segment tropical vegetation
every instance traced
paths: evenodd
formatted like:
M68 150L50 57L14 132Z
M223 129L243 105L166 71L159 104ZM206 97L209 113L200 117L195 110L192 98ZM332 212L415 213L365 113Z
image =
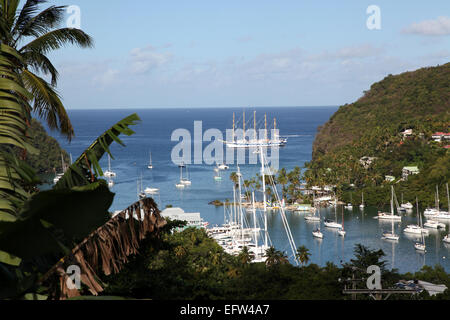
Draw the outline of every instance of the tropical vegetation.
M437 142L432 139L433 132L450 132L450 63L439 66L424 68L394 76L390 75L381 81L374 84L359 100L354 103L341 106L325 125L319 128L313 147L313 157L311 162L305 164L306 171L303 178L310 185L324 186L329 185L336 186L338 194L343 201L349 202L351 192L354 200L361 199L362 191L367 205L381 205L389 202L389 184L394 184L397 194L403 193L405 201L413 202L416 196L424 207L434 204L434 192L437 185L440 189L445 190L445 184L450 181L450 150L445 148L450 142ZM410 175L406 180L402 179L402 169L406 166L417 166L420 171L419 175ZM372 158L372 162L368 164L360 160L365 157ZM446 205L446 192L443 191L441 202ZM395 177L395 181L386 181L386 175ZM404 136L404 131L410 129L412 133Z

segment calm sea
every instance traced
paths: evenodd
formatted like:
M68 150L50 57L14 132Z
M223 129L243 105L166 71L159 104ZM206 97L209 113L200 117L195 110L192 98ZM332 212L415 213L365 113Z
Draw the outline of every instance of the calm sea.
M70 145L62 137L55 136L64 148L73 155L74 160L84 150L101 134L115 123L130 114L137 113L143 122L131 128L137 133L130 137L122 137L126 147L113 144L111 149L115 159L111 161L112 170L116 172L115 185L112 190L116 195L111 211L120 210L137 201L137 191L141 174L144 188L148 186L160 188L160 195L154 197L162 209L168 205L181 208L188 212L200 212L203 219L212 225L224 223L224 210L207 204L214 200L232 199L232 183L229 178L230 173L236 170L234 166L222 173L223 180L219 183L214 180L214 166L205 164L188 166L188 173L193 185L182 191L175 188L175 184L179 181L180 171L177 165L171 161L172 148L179 142L171 141L172 132L177 129L188 129L194 138L194 121L202 121L203 130L216 128L224 132L232 127L232 116L235 111L238 119L242 119L243 108L215 108L213 109L150 109L70 110L69 114L75 129L76 136ZM391 223L375 221L376 208L367 208L362 212L356 208L352 211L345 210L345 227L348 235L343 239L333 230L327 230L323 225L324 240L313 239L311 232L318 226L304 221L303 214L287 212L287 217L297 247L303 245L310 249L312 262L323 266L328 260L338 265L353 258L353 251L355 244L361 243L373 249L382 249L390 266L396 268L401 272L415 272L425 265L441 264L450 272L450 248L443 245L441 240L447 231L430 231L430 235L426 238L427 254L417 253L414 248L414 238L406 236L403 231L407 224L416 222L414 214L406 215L402 222L395 224L396 232L402 236L398 242L392 242L381 240L382 233L391 229ZM297 166L302 167L305 162L310 161L313 141L318 127L326 122L338 107L273 107L267 108L246 109L248 125L252 125L253 110L257 111L258 124L264 126L264 113L271 120L276 117L280 134L288 138L287 146L279 150L280 166L290 170ZM268 212L268 226L270 238L274 246L290 255L289 245L280 215L276 212ZM259 164L251 165L247 164L240 167L245 179L251 179L260 169ZM334 218L334 209L322 209L321 216ZM154 169L146 169L151 151ZM107 169L107 157L100 162ZM337 220L341 220L340 207ZM247 219L251 220L250 214Z

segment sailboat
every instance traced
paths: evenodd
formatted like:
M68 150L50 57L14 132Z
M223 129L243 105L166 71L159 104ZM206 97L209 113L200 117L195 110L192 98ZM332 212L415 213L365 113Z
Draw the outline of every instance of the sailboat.
M57 184L59 180L63 177L66 170L67 169L64 162L63 154L61 153L62 170L62 173L58 173L56 174L54 180L53 178L53 183L56 184Z
M364 195L362 192L362 202L360 206L359 205L360 209L364 209L365 208L364 199Z
M116 177L116 173L111 170L111 159L109 153L108 155L108 170L104 172L104 176L108 178Z
M417 206L417 225L407 225L407 226L404 230L405 233L426 235L430 234L428 230L423 228L421 222L421 216L420 216L418 207ZM418 201L416 199L417 205L418 206Z
M318 227L318 228L313 231L312 234L314 238L323 239L323 234L320 229L320 223ZM320 210L318 210L319 212L319 216L318 218L317 216L319 223L321 219L320 218ZM312 220L315 221L317 220ZM310 219L309 221L311 221ZM306 220L306 217L305 218Z
M184 189L186 186L186 185L182 183L183 178L182 177L182 169L184 165L182 164L178 167L180 167L180 182L175 185L176 187L176 188L180 189Z
M152 154L150 151L150 154L149 163L147 167L149 168L147 169L153 169L152 158Z
M391 211L390 213L382 212L378 212L378 219L383 220L396 220L400 221L401 220L401 216L397 215L394 214L394 199L395 195L393 186L391 186Z
M145 194L157 194L159 192L159 188L156 188L148 187L144 190Z
M352 193L350 194L351 198L350 203L348 203L345 207L345 208L350 210L353 209L352 202Z
M449 212L443 211L440 209L439 190L438 185L436 185L435 202L435 208L429 208L425 209L424 214L425 216L429 216L438 219L450 219L450 209Z
M186 178L183 178L181 174L180 183L184 185L189 186L192 184L190 180L189 181L189 176L188 172L187 165L182 164L184 165L181 167L181 171L183 167L186 167Z
M392 240L397 241L399 238L399 236L395 234L394 225L394 218L391 218L391 232L387 232L383 233L383 235L382 239L388 240ZM394 216L394 191L392 186L391 208L391 216ZM380 218L380 212L378 215L379 215Z
M319 222L321 221L320 217L316 216L316 212L318 211L320 211L315 208L314 207L313 214L311 215L306 215L304 218L306 221Z
M415 243L414 247L415 247L416 250L421 251L425 253L426 251L426 247L424 238L424 234L422 230L421 235L421 242L419 243ZM423 230L422 225L422 218L420 214L419 215L418 205L418 201L416 197L417 212L419 219L420 226Z
M335 211L335 221L330 220L326 219L325 219L324 223L325 227L332 228L342 229L342 224L337 223L337 201L335 196L335 207L334 205Z
M344 228L344 211L342 206L342 228L338 230L338 234L343 237L345 237L346 233L345 229Z
M215 167L217 168L214 168L214 170L216 173L215 177L214 175L214 180L217 181L222 181L222 178L220 174L220 170L219 167Z
M140 183L139 185L139 179L137 182L137 191L139 200L146 198L146 196L145 192L142 191L142 176L141 174Z
M448 183L446 185L447 190L448 210L449 210L448 213L450 216L450 199ZM450 233L448 234L443 238L443 242L448 243L450 243Z

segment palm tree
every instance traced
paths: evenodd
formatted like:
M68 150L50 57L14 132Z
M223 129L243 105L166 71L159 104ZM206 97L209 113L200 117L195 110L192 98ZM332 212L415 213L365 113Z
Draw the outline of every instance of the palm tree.
M238 256L238 260L244 265L247 265L251 263L251 262L254 258L254 254L252 254L249 250L247 246L244 246Z
M43 0L27 0L21 9L19 9L19 0L0 0L0 41L2 45L2 49L7 48L18 55L22 62L21 68L16 70L17 80L31 95L28 100L33 111L45 120L51 129L57 129L70 140L74 133L73 128L56 88L58 77L58 72L47 56L52 51L59 49L68 44L74 44L84 48L93 46L93 39L81 30L73 28L58 28L64 18L66 6L51 6L41 12L39 6L47 1ZM51 78L49 83L37 74L42 74ZM0 77L5 78L4 68Z
M269 268L270 267L277 265L288 263L288 259L286 255L282 252L278 250L277 250L272 246L266 250L265 256L266 258L266 264Z
M304 246L302 246L297 249L296 257L300 262L302 265L303 266L308 263L309 259L309 258L311 255L311 253L309 253L309 249L308 249Z
M230 175L230 179L234 184L236 186L238 185L239 177L236 172L232 172Z

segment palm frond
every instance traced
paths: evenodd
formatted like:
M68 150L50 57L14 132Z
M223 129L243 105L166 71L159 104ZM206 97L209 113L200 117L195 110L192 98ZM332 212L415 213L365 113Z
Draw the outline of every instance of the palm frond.
M38 14L32 17L28 15L24 17L24 19L16 24L15 29L11 32L14 39L15 37L14 44L19 43L23 38L28 37L38 37L48 32L59 25L63 21L66 6L51 6Z
M44 34L38 37L27 44L18 51L22 53L29 51L38 52L46 55L50 51L59 49L64 46L68 44L76 45L82 48L88 48L93 47L93 39L88 35L81 30L77 29L69 28L60 28L62 29L57 29Z
M43 119L45 119L50 129L55 129L66 135L69 140L70 141L74 133L72 125L58 94L53 87L48 84L45 80L27 70L23 70L21 74L24 85L33 95L33 110Z
M47 57L43 54L38 52L29 51L23 53L22 56L24 62L27 66L32 68L35 72L40 73L51 76L51 85L56 86L59 75L58 71Z

